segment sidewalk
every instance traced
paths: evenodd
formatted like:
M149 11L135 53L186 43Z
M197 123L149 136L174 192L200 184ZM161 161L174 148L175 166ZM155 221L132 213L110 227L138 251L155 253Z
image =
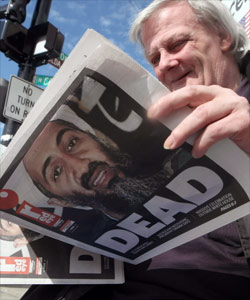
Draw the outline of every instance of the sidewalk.
M29 287L30 286L24 285L1 285L0 288L0 300L20 300L21 298Z

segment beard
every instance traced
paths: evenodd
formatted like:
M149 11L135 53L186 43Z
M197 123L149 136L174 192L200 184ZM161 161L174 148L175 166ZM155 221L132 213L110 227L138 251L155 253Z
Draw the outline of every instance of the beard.
M164 170L158 171L160 172L154 174L149 177L132 177L122 178L118 177L114 178L110 184L109 191L108 193L96 192L96 196L87 196L84 194L78 192L73 195L63 198L72 204L76 206L89 206L93 208L97 209L101 211L111 211L119 214L126 215L131 213L140 206L144 203L148 201L156 192L160 188L166 183L169 174Z
M128 178L120 178L115 181L112 186L112 192L110 195L102 196L101 202L104 207L117 213L126 214L130 213L149 200L156 192L156 191L166 183L167 176L166 172L163 170L149 177L141 178L132 177Z

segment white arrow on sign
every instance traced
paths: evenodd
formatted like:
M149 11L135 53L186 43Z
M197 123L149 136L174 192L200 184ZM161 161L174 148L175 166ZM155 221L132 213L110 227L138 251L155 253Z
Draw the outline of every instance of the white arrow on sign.
M21 123L27 116L28 114L34 106L36 102L44 90L31 83L27 81L15 76L11 76L5 101L5 105L3 113L5 117Z

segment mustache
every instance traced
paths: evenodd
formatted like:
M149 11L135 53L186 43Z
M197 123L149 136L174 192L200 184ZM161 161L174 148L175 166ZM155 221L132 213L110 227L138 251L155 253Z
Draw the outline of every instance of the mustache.
M81 185L86 189L90 189L89 185L89 181L92 176L94 173L97 167L101 166L107 166L109 165L105 162L101 161L92 161L94 162L90 162L88 166L89 169L87 173L82 174L81 179Z

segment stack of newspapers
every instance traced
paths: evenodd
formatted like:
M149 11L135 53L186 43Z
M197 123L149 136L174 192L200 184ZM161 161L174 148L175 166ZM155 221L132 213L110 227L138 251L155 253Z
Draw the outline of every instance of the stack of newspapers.
M123 262L137 264L187 242L249 214L250 210L249 194L250 188L249 157L228 139L214 145L201 159L194 159L191 154L193 137L189 138L182 146L175 150L165 150L162 145L170 133L190 112L190 108L184 108L159 121L150 121L146 115L147 109L154 101L169 92L158 80L117 47L93 30L87 30L25 119L12 141L1 156L0 167L0 284L119 284L124 282ZM238 157L234 162L231 157Z

